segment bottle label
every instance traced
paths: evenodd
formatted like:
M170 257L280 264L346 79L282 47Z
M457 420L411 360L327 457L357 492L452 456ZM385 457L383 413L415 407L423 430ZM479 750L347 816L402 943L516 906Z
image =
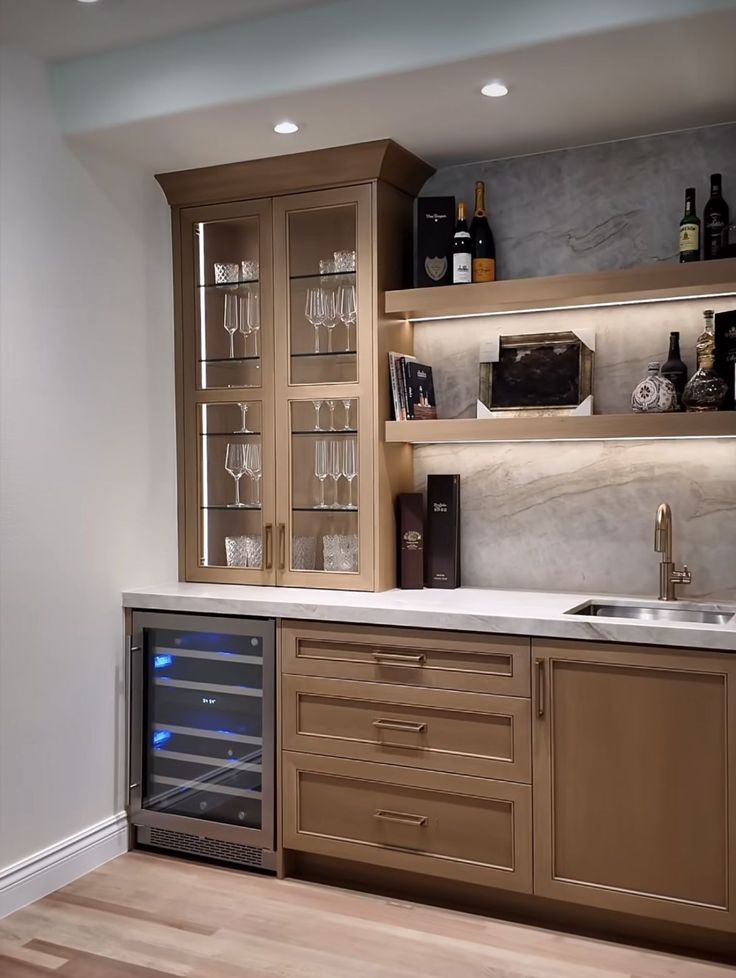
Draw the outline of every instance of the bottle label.
M470 252L466 253L457 253L453 255L453 284L471 283L472 279L472 266Z
M491 282L495 281L495 259L487 259L475 258L472 263L472 278L474 282Z
M697 224L689 223L680 225L680 244L679 249L681 253L693 252L699 250L699 228Z

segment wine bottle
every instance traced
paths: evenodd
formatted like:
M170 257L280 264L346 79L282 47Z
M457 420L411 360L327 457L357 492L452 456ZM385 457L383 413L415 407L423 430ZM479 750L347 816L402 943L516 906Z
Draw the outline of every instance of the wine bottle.
M688 368L681 358L680 351L679 332L673 330L670 334L668 358L661 368L661 374L673 383L677 396L677 409L682 411L682 395L688 379Z
M710 198L704 208L703 223L703 241L704 259L709 260L725 257L729 224L729 207L722 195L722 177L720 173L714 173L710 179L711 183Z
M680 262L700 261L700 221L696 214L695 195L695 188L687 188L684 215L680 222L679 242L679 250Z
M472 246L472 281L477 282L490 282L495 281L495 242L486 216L485 201L485 185L481 180L475 183L475 206L474 215L470 227L470 234Z
M457 220L453 241L453 261L452 280L454 284L468 283L472 282L472 245L466 219L465 202L459 202Z

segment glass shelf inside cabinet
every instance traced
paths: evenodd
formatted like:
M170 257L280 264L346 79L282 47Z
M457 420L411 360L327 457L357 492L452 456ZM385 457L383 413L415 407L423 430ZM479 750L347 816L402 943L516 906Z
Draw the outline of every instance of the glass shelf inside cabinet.
M262 405L260 401L243 400L242 402L201 404L198 409L199 462L200 558L201 566L223 566L258 569L263 566L262 513L261 507L263 466L262 453Z
M357 382L358 321L356 268L357 208L353 203L288 213L290 384L340 384Z
M293 571L311 570L332 573L359 573L358 470L358 402L356 398L341 399L292 401L290 405L291 423L291 459L292 465L290 566Z
M194 296L198 355L197 385L199 390L241 387L261 387L261 293L259 283L260 239L259 217L249 216L195 225L197 266Z

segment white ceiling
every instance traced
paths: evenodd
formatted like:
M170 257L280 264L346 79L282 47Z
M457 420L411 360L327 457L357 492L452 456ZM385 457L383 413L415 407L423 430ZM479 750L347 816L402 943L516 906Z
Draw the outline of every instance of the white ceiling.
M330 0L100 0L96 3L81 3L76 0L0 0L0 42L22 48L44 59L58 61L110 50L227 23L263 17L324 4Z

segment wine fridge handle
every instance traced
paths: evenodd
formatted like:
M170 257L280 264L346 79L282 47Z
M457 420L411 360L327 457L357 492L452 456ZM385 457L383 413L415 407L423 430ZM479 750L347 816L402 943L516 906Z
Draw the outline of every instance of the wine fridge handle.
M134 699L137 694L135 688L135 677L134 672L136 659L143 651L142 645L134 645L132 636L128 636L126 647L126 667L125 671L126 691L126 707L127 725L125 741L126 747L125 755L126 759L125 768L128 788L127 792L129 805L131 800L131 792L140 787L140 782L133 773L134 754L133 743L140 744L140 731L135 729L135 718L136 713Z

